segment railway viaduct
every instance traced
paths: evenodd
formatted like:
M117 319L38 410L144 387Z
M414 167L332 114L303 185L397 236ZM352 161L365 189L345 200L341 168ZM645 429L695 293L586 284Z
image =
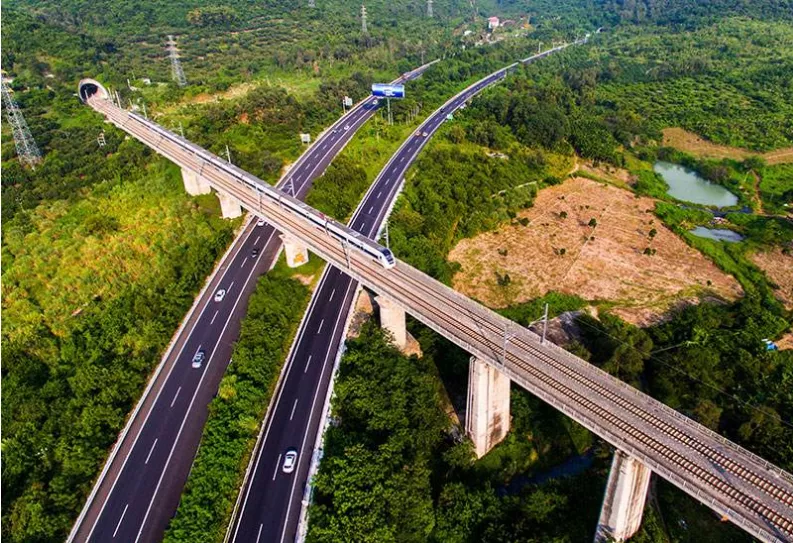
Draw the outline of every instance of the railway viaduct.
M604 372L429 277L402 262L388 270L313 225L307 219L277 204L287 197L260 180L140 116L114 105L108 92L95 80L82 80L79 89L80 98L114 124L181 167L186 190L193 195L217 190L225 218L240 215L242 207L267 220L283 233L289 266L301 265L309 249L378 294L382 325L391 332L398 346L404 346L406 312L471 353L466 429L480 457L505 437L509 429L509 391L511 381L528 390L612 444L616 448L595 539L625 541L639 529L651 473L661 476L763 542L793 541L793 476Z

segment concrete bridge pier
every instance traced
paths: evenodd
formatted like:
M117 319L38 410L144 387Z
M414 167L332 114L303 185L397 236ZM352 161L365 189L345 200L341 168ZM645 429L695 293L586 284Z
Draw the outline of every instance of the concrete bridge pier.
M291 268L295 268L307 263L309 259L307 247L292 237L282 234L280 237L284 245L284 249L286 257L287 265Z
M490 365L473 356L470 360L467 404L465 418L467 435L472 439L477 457L480 458L506 437L510 427L510 380L506 375Z
M181 171L185 190L189 195L196 196L194 195L209 194L211 191L211 187L209 183L196 172L182 167Z
M402 350L406 348L408 341L407 336L405 311L391 299L382 295L378 295L375 300L379 307L381 326L393 335L395 345Z
M640 527L652 471L639 461L622 451L615 450L594 541L598 543L604 543L608 541L622 542L628 539L636 533Z
M221 206L222 217L226 219L231 219L236 218L242 215L242 208L238 200L228 195L218 191L217 195Z

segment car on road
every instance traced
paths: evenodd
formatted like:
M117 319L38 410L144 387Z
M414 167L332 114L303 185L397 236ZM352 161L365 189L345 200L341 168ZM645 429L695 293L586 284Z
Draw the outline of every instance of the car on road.
M422 136L426 138L426 136L427 138L429 134L427 132L423 132L422 135Z
M252 258L256 258L257 257L259 253L259 249L255 247L252 249L251 256Z
M265 226L266 223L265 220L260 218L259 220L258 218L257 225L258 227L262 227Z
M220 289L215 293L214 300L216 302L222 302L226 294L226 290L224 289Z
M415 133L416 138L417 137L421 137L425 135L425 133L422 133L420 130Z
M344 128L345 131L347 131L352 127L349 125L345 125Z
M201 350L200 350L195 353L195 354L192 360L192 367L198 369L196 368L201 368L202 365L205 358L205 351Z
M286 451L284 458L282 469L283 473L292 473L294 470L296 465L298 454L296 449L292 448Z

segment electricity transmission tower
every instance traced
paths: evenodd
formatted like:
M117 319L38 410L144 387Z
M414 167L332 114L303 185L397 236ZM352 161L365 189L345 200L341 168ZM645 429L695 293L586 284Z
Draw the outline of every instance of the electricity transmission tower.
M172 79L181 87L187 86L186 78L181 65L177 47L172 35L168 35L168 43L167 47L171 63Z
M434 17L433 16L433 0L427 0L427 16L430 18Z
M315 8L316 6L315 0L309 0L308 3L308 7L311 8Z
M17 154L21 162L35 169L35 165L41 161L41 153L34 140L27 124L18 106L11 95L11 92L4 77L2 80L2 100L6 113L9 124L12 126L13 138L15 143Z
M368 33L367 24L367 14L366 10L365 5L362 4L361 9L362 31L363 35Z

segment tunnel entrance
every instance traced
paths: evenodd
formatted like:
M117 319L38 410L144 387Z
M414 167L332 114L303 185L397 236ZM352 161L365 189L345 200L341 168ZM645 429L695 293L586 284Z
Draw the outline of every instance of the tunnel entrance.
M97 81L90 79L85 79L79 82L78 93L81 101L85 102L90 98L98 94L101 97L107 99L109 96L105 88Z

